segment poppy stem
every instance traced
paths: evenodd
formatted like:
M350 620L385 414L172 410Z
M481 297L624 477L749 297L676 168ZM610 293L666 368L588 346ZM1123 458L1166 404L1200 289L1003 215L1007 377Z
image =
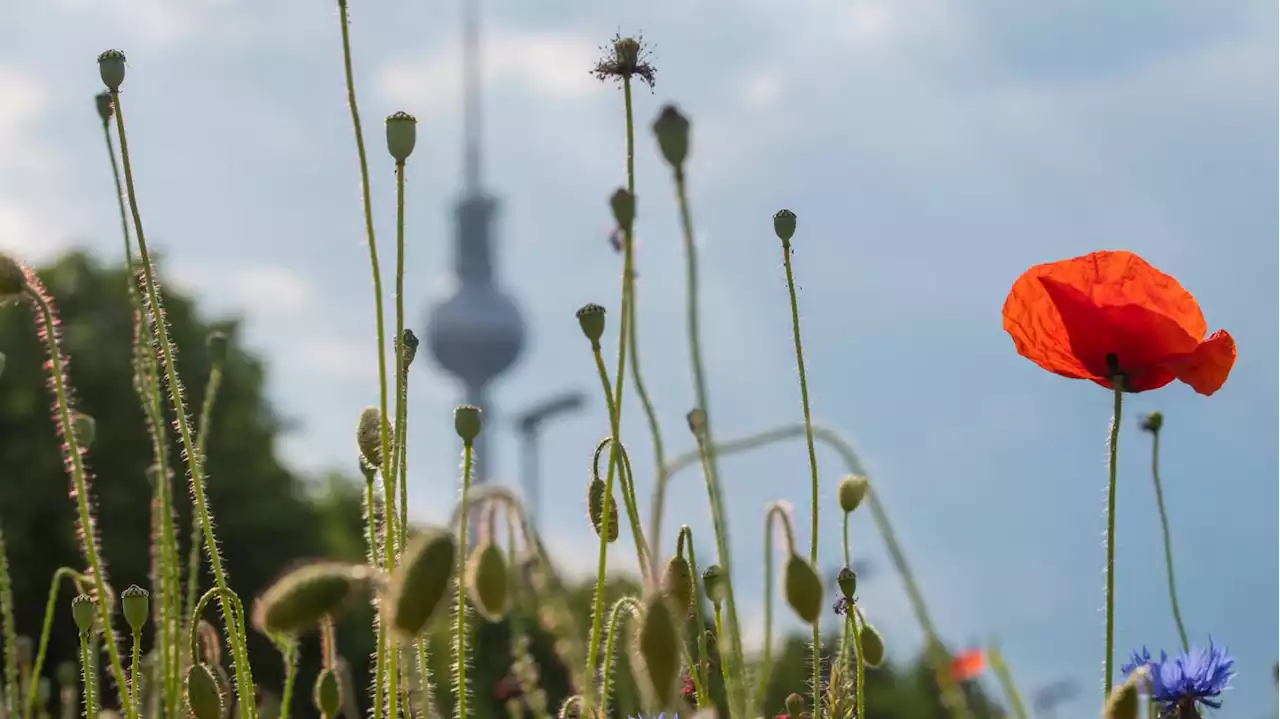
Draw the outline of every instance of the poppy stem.
M1113 379L1114 394L1112 423L1110 429L1109 446L1109 468L1107 516L1105 619L1104 696L1104 701L1110 696L1113 683L1115 558L1116 510L1117 466L1118 442L1123 393L1123 376L1117 374Z
M1170 535L1167 515L1164 504L1162 487L1159 471L1159 429L1152 431L1153 438L1151 467L1157 508L1161 523L1168 588L1172 612L1178 631L1184 653L1190 651L1188 636L1182 618L1176 593L1173 560Z

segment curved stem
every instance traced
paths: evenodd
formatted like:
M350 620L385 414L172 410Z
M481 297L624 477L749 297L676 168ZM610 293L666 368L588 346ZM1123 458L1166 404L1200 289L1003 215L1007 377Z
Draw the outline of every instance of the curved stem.
M53 574L43 617L43 625L35 659L31 669L25 699L25 704L22 715L23 719L29 719L34 708L50 639L60 581L64 578L70 578L77 582L83 582L87 579L69 567L61 567Z
M454 648L457 698L456 715L459 719L467 719L467 705L468 691L466 675L467 664L466 651L466 584L462 579L465 573L468 544L468 526L470 511L469 494L473 464L473 442L465 441L463 453L463 472L461 498L461 513L459 522L457 576L457 587Z
M794 537L790 517L781 503L773 501L766 510L764 540L764 639L762 665L757 678L755 699L757 707L763 704L772 665L772 637L774 581L773 534L776 519L783 524L784 537L790 551L794 554Z
M629 329L632 376L638 399L643 409L652 439L655 465L655 472L660 473L665 463L665 451L657 416L643 380L639 359L636 323L636 303L633 286L630 308ZM650 566L651 571L645 574L646 580L656 582L658 578L659 566L655 563ZM649 540L653 546L652 553L659 557L658 550L659 538L653 534ZM634 488L632 488L633 496L627 511L632 512L635 504L634 497Z
M293 692L295 684L298 665L298 650L296 641L289 639L280 641L279 646L285 666L285 674L281 701L282 705L279 719L289 719Z
M1114 624L1115 551L1118 441L1123 393L1123 377L1118 375L1113 380L1113 415L1108 445L1109 451L1109 468L1107 510L1105 619L1104 694L1104 703L1110 695L1113 685Z
M621 470L617 476L622 486L623 501L631 528L642 578L647 587L651 576L656 576L657 569L653 567L652 557L649 555L638 512L638 506L635 496L633 471L625 445L620 445L617 450L620 456ZM612 444L612 438L606 438L597 445L593 459L593 477L599 478L599 459L604 447ZM597 354L597 368L607 386L607 371L601 357ZM612 408L612 401L608 403Z
M1188 636L1183 621L1177 596L1174 572L1174 567L1168 519L1164 503L1162 486L1159 471L1159 429L1153 432L1152 456L1151 467L1157 507L1161 525L1168 589L1172 612L1177 628L1184 653L1190 651Z
M610 686L616 640L624 612L634 620L638 619L641 614L641 608L639 603L634 597L626 596L618 600L611 609L609 616L601 677L601 685L599 701L599 715L606 718L609 714Z
M697 633L696 642L698 653L698 661L696 665L692 661L690 669L695 685L695 689L699 707L711 707L711 697L708 684L710 680L707 675L708 653L706 641L706 626L703 611L703 604L705 600L705 593L694 549L691 529L686 525L681 527L677 544L677 554L686 552L695 589L694 613Z

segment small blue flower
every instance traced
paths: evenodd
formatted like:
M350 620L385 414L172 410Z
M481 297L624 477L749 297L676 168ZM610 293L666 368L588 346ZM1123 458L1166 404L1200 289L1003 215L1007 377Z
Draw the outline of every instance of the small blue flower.
M1151 701L1165 705L1160 716L1171 716L1179 710L1193 710L1197 703L1216 709L1221 707L1221 701L1217 699L1227 688L1234 671L1234 661L1225 647L1216 646L1210 637L1208 649L1196 649L1170 657L1162 650L1159 660L1155 662L1146 646L1132 653L1131 662L1122 666L1121 671L1126 675L1141 667L1146 667L1149 673Z

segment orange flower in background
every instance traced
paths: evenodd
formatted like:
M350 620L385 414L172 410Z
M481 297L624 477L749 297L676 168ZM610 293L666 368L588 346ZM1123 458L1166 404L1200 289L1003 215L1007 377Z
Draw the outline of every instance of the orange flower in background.
M951 659L950 670L952 679L958 682L969 681L979 676L985 670L987 665L985 652L980 649L971 649L958 654Z
M1212 395L1224 384L1237 356L1232 335L1221 329L1206 338L1207 327L1197 301L1173 278L1160 272L1135 254L1125 251L1099 251L1080 257L1035 266L1023 273L1013 286L1003 308L1003 328L1012 336L1017 352L1047 370L1069 378L1088 379L1111 389L1114 377L1121 376L1125 392L1155 390L1178 378L1202 395Z

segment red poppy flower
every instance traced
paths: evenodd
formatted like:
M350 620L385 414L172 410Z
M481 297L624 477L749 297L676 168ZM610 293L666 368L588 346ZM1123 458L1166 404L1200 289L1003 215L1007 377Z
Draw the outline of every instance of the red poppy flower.
M972 649L960 653L953 657L950 664L950 671L952 679L959 682L972 680L980 675L986 669L986 657L984 651L980 649Z
M1206 338L1207 326L1196 300L1171 277L1160 272L1138 256L1126 251L1102 251L1083 256L1033 267L1016 280L1003 308L1003 324L1019 353L1049 371L1069 378L1088 379L1110 389L1115 376L1121 376L1124 391L1135 392L1157 389L1178 378L1206 397L1217 391L1226 380L1236 358L1235 340L1223 329Z

